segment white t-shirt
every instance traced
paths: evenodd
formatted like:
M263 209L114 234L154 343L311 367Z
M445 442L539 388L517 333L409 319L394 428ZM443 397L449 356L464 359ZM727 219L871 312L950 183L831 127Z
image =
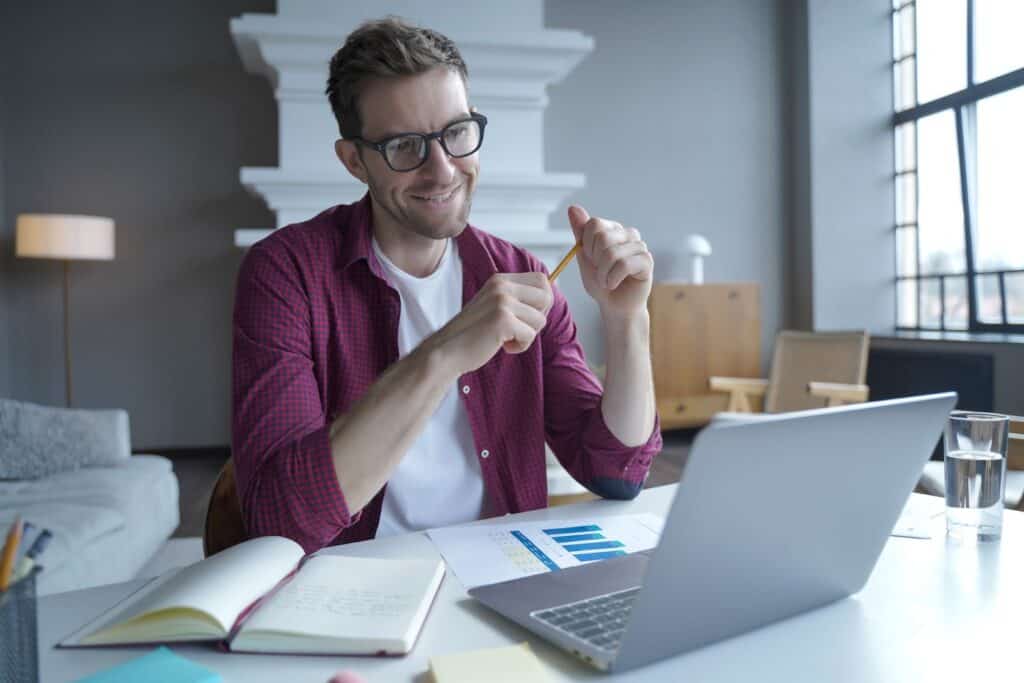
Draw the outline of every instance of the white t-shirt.
M388 480L376 537L476 520L481 516L484 492L480 465L476 458L474 442L468 416L453 382L423 431L413 443ZM455 242L449 238L437 269L427 277L418 278L402 271L385 256L374 238L372 246L392 285L400 295L401 307L398 335L399 357L404 357L425 339L449 322L462 309L463 283L462 264Z

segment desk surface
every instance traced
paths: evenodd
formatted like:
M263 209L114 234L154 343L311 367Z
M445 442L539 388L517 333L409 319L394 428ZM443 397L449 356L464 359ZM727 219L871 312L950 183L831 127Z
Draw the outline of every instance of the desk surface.
M851 599L644 668L611 677L597 673L475 603L449 571L413 652L402 658L278 656L221 653L209 645L174 645L173 650L220 673L226 682L288 681L323 683L342 667L360 672L370 681L410 681L432 683L428 670L429 656L529 641L555 681L601 678L628 681L802 681L885 681L985 679L985 673L1013 676L1024 668L1014 646L1021 640L1015 629L1020 606L1024 605L1024 513L1007 512L1001 543L961 546L945 539L942 515L931 520L931 540L891 537L865 589ZM40 679L48 683L72 680L149 651L144 649L59 650L53 644L140 585L138 581L48 596L39 600ZM480 524L643 512L665 515L676 485L646 490L634 502L596 501L488 520ZM437 555L425 534L411 534L339 547L333 552L384 557Z

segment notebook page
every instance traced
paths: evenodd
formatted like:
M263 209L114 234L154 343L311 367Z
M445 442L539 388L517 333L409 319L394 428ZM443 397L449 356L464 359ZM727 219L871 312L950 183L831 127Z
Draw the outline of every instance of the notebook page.
M328 651L345 652L408 651L420 628L443 576L444 566L440 559L381 559L343 556L323 555L310 558L296 575L247 619L232 645L233 650L253 649L305 652Z
M146 614L164 610L184 607L203 611L215 619L221 628L221 637L225 636L239 613L274 586L297 565L303 556L303 550L297 543L282 537L262 537L244 542L193 565L187 566L171 576L162 577L126 600L96 622L95 627L84 629L83 643L90 642L90 636L100 630L134 620ZM119 635L120 642L129 642Z

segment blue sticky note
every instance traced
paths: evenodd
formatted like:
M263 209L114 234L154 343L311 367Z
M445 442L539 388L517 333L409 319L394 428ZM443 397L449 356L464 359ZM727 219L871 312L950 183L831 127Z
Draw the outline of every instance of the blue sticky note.
M114 667L77 680L75 683L123 683L145 681L149 683L222 683L222 676L176 654L164 646L152 652Z

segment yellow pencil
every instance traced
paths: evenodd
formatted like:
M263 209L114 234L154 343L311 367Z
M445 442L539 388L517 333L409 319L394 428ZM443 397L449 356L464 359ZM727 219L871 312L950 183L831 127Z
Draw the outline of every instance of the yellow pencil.
M21 541L23 525L20 517L16 517L7 535L0 561L0 592L6 591L9 587L16 554Z
M568 265L580 249L582 243L576 243L571 250L567 253L549 276L549 283L553 283L559 275Z

